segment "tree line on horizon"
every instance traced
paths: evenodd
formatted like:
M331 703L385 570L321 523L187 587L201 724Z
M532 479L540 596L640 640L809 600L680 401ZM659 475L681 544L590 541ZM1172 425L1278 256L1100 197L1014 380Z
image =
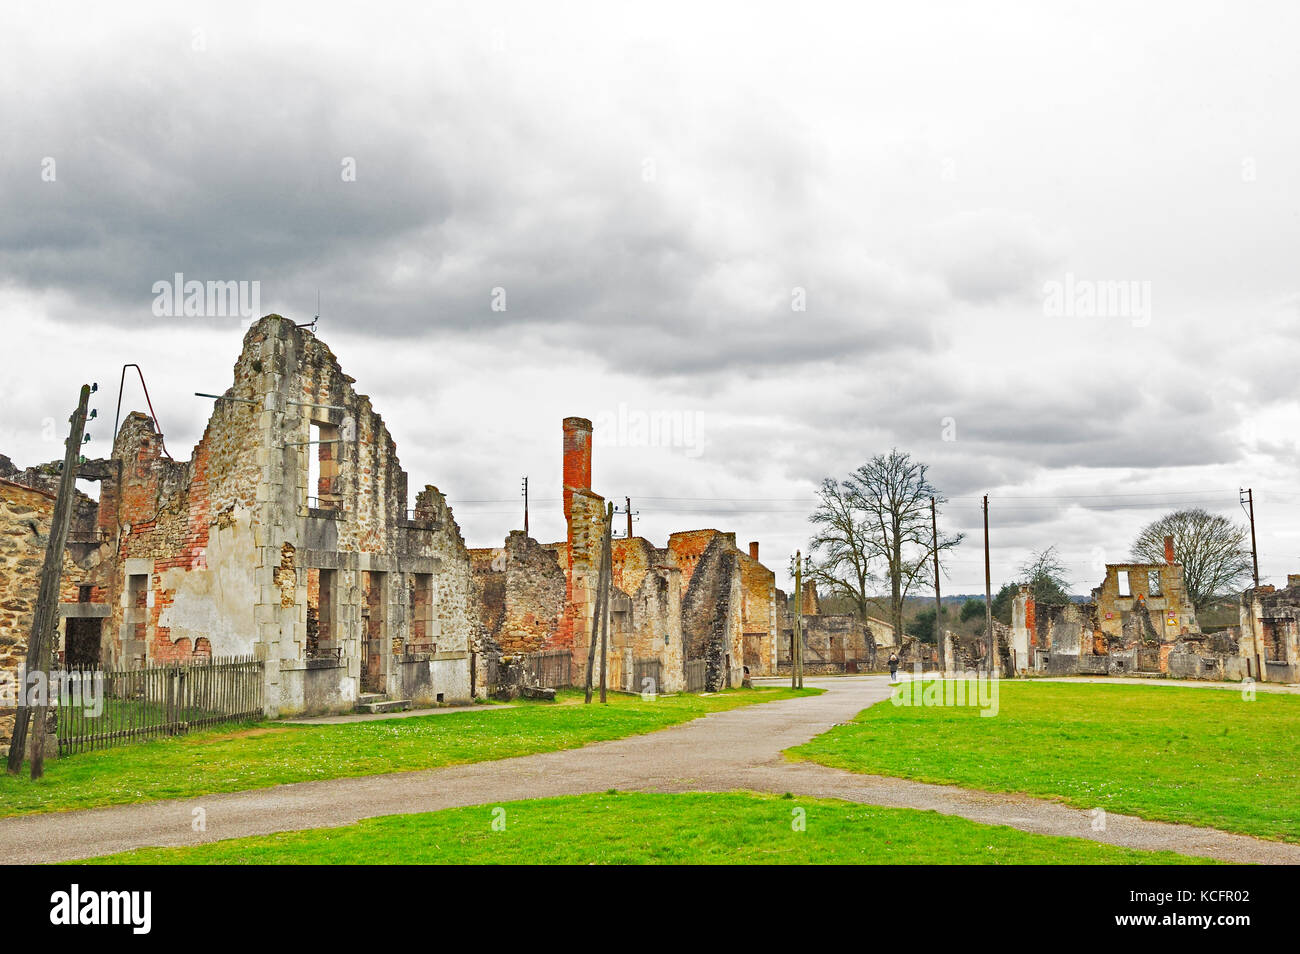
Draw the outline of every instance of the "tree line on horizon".
M906 600L933 593L936 544L941 575L946 556L963 542L965 534L933 533L930 500L938 517L948 499L930 482L928 465L895 448L886 454L877 454L843 479L825 478L817 492L818 502L809 519L814 527L803 577L833 601L845 604L860 619L874 614L888 620L896 633L911 633L928 642L935 641L935 608L918 611L908 628L903 624ZM1172 535L1177 561L1182 564L1188 595L1198 612L1234 593L1253 575L1248 527L1203 509L1195 508L1168 512L1141 529L1130 546L1131 562L1159 563L1165 561L1164 538ZM1029 585L1036 603L1066 603L1072 600L1065 567L1054 544L1034 552L998 590L992 601L993 617L1009 625L1012 602L1021 585ZM957 614L959 621L983 633L984 599L966 599Z

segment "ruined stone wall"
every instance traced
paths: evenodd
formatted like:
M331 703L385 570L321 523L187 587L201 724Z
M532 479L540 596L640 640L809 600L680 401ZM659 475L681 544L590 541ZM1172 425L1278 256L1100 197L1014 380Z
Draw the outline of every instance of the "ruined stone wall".
M738 559L740 555L734 544L734 535L717 533L695 561L690 583L682 600L682 625L686 659L706 659L706 687L711 690L738 685L743 661L743 622L741 602L741 585Z
M890 622L874 617L868 617L866 623L869 632L878 652L882 648L886 650L897 645L894 628Z
M20 671L25 664L55 503L52 493L0 478L0 691L0 749L6 750L12 732L15 709L9 702L19 685ZM61 602L77 602L79 585L87 580L88 573L65 551L59 598ZM51 648L51 663L59 660L62 636L57 632ZM102 602L103 591L92 591L92 601Z
M102 482L99 524L114 551L102 567L101 582L114 595L112 615L106 625L107 655L119 666L189 659L200 640L217 655L240 655L254 653L255 566L259 560L253 531L264 453L259 414L249 403L216 401L209 423L188 462L166 459L153 421L139 412L128 414L119 429L112 456L120 465L120 477ZM253 400L258 357L247 348L235 365L235 383L226 396ZM129 576L146 576L144 619L128 601Z
M1249 606L1254 638L1249 641L1251 649L1257 648L1263 671L1263 678L1269 681L1292 682L1300 681L1300 575L1288 575L1288 586L1280 589L1270 586L1261 587L1247 592L1243 602Z
M1251 673L1251 639L1225 634L1211 637L1201 633L1185 590L1181 565L1173 562L1162 564L1108 564L1106 579L1093 592L1094 602L1055 605L1035 603L1028 586L1022 586L1013 601L1012 622L1008 635L1009 652L1003 666L1014 665L1016 671L1061 674L1121 675L1130 673L1167 674L1178 678L1239 679ZM1128 572L1128 594L1121 597L1120 573ZM1243 622L1248 633L1250 612L1243 601Z
M1199 633L1194 607L1187 595L1181 563L1137 564L1107 564L1104 582L1091 593L1097 608L1099 629L1109 637L1120 639L1131 645L1132 636L1125 634L1125 623L1131 614L1144 614L1150 619L1157 641L1170 642L1183 633ZM1127 596L1120 596L1120 573L1128 573L1129 587Z
M505 615L506 593L506 564L504 548L470 548L469 553L478 615L480 639L486 651L501 651L497 641Z
M659 659L661 678L658 692L678 692L684 687L682 621L680 573L671 550L656 548L643 538L615 539L612 553L613 579L618 595L626 599L627 615L623 621L620 646L623 650L622 675L630 681L634 660ZM625 687L633 691L642 689L628 681Z
M571 494L568 534L565 608L555 642L557 648L571 648L573 653L573 671L575 683L580 684L585 680L588 650L591 639L593 617L595 612L599 572L606 518L605 499L589 491L576 491ZM598 672L593 675L593 682L598 681Z
M471 552L474 577L484 629L494 648L505 653L528 653L554 648L565 606L566 579L555 552L526 537L522 531L512 531L507 538L504 547Z
M802 587L801 600L801 611L804 616L817 616L821 614L819 595L814 582L805 582Z
M407 480L388 430L366 395L358 394L328 347L310 332L278 316L267 316L247 330L232 385L216 403L207 427L189 462L165 460L152 421L140 414L127 416L113 453L121 462L121 481L105 481L100 525L119 541L108 587L116 599L112 627L123 662L186 658L206 639L215 655L254 654L266 660L268 712L296 712L324 704L344 710L355 700L362 674L393 691L410 682L406 646L411 641L413 573L432 580L430 607L421 609L420 636L438 645L425 670L447 702L469 698L469 646L480 625L472 588L468 552L446 502L434 487L424 488L411 515L407 510ZM332 673L323 661L309 662L308 583L311 569L333 573L330 611L335 647L343 652ZM149 580L144 597L132 590L133 575ZM313 461L319 461L320 478L310 487Z
M771 674L775 669L778 635L776 614L776 580L775 573L749 554L741 552L737 558L741 576L742 626L744 637L744 665L749 668L751 676Z
M805 672L845 672L850 670L860 672L879 671L888 655L888 649L881 655L869 626L851 614L803 615L804 657ZM790 671L794 618L790 615L788 623L777 642L778 650L777 668Z
M683 531L670 534L668 541L668 548L673 554L681 573L681 583L684 595L691 582L697 564L717 536L727 537L727 544L732 550L736 549L734 533L723 534L713 529L700 529L702 530Z
M1014 661L1014 667L1017 672L1025 673L1035 669L1035 655L1040 648L1036 625L1036 609L1031 588L1027 585L1020 585L1012 603L1011 643Z

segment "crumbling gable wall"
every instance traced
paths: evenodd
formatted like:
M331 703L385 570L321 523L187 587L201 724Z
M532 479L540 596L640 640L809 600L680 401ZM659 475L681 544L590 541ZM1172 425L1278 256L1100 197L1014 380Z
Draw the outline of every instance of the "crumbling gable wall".
M544 547L520 531L511 531L502 548L471 551L474 579L485 634L494 649L507 654L536 652L554 647L565 605L566 580L554 550Z
M612 551L613 584L619 597L626 600L626 618L620 621L619 648L622 652L624 688L639 692L641 687L632 684L633 664L639 660L659 659L660 666L659 692L679 692L684 686L684 676L680 573L671 550L656 548L642 537L614 539Z
M697 565L705 552L719 534L714 528L671 533L668 540L668 548L673 554L681 573L681 583L684 595L691 582ZM735 549L734 533L730 541L730 546Z
M751 676L773 674L776 670L776 659L778 636L776 613L776 574L758 560L758 543L751 543L749 554L741 552L738 557L741 579L742 605L742 626L744 634L744 664L750 671Z
M1300 682L1300 574L1289 574L1286 587L1280 589L1266 585L1247 591L1243 596L1243 616L1248 616L1251 629L1244 632L1253 632L1252 648L1256 649L1263 671L1263 677L1269 681L1288 682Z
M185 658L205 639L214 655L253 653L266 660L267 713L342 710L353 705L364 677L380 691L408 692L413 686L449 701L468 699L470 634L477 625L467 549L441 494L429 486L407 514L407 480L384 422L325 345L311 332L273 314L256 322L246 333L231 387L216 401L207 427L189 462L165 460L152 420L131 414L119 432L113 456L121 462L121 481L105 483L100 522L119 542L111 586L116 598L113 624L118 654L125 663ZM308 609L314 594L329 592L332 637L323 644L309 637ZM414 592L431 593L414 619ZM411 644L435 644L436 652L407 653ZM321 587L320 574L329 574L330 586Z
M1091 593L1097 609L1099 629L1109 637L1120 640L1127 646L1131 646L1136 635L1147 631L1148 622L1157 642L1170 642L1181 633L1199 633L1194 607L1187 594L1181 563L1155 563L1107 564L1105 580ZM1127 595L1122 594L1121 577L1127 574ZM1133 622L1134 616L1146 618Z
M822 614L815 583L810 581L804 584L801 602L804 650L803 661L805 673L873 672L884 665L873 624L881 628L878 635L889 642L880 645L893 646L892 626L869 618L865 622L852 614ZM777 668L789 673L794 634L794 615L787 610L780 616L783 628L777 642ZM784 605L786 595L777 590Z
M26 658L51 524L55 500L52 493L0 478L0 749L6 750L12 734L16 708L10 702L16 702ZM84 578L84 570L65 552L60 597L61 601L76 600L77 587ZM50 663L58 659L58 647L52 644Z
M710 691L740 685L743 655L743 627L740 576L734 535L716 533L694 562L690 583L682 600L682 627L687 659L706 659L706 688Z
M866 620L867 631L876 649L877 657L882 649L886 650L897 645L897 641L892 623L875 617L868 616Z
M630 688L636 662L659 660L664 692L684 684L684 660L712 657L711 687L738 685L742 677L745 631L774 633L774 576L753 557L752 566L742 567L743 555L736 549L735 536L709 529L674 533L662 551L638 538L612 541L611 634L607 685ZM565 542L543 547L556 552L565 577L564 606L554 644L572 651L574 680L584 682L597 593L602 541L606 525L606 500L591 490L591 421L572 416L563 421L563 498L567 532ZM711 567L697 588L695 575L704 564Z
M1015 669L1020 672L1078 673L1099 675L1137 673L1207 679L1242 678L1252 673L1247 642L1235 633L1209 637L1202 633L1184 584L1182 566L1173 559L1172 542L1166 541L1168 560L1162 564L1143 563L1109 564L1102 584L1093 590L1092 602L1055 605L1036 603L1028 586L1021 586L1013 602L1010 643ZM1243 609L1243 621L1250 615Z

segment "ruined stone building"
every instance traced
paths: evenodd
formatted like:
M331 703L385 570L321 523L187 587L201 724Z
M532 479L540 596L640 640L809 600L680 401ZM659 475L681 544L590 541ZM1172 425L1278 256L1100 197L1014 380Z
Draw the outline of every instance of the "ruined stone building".
M893 626L886 621L869 616L864 620L853 614L824 614L814 582L808 582L804 585L800 603L804 647L803 660L805 672L810 673L875 671L881 668L890 651L898 647ZM783 614L781 637L778 641L778 668L789 672L794 635L794 622L788 611ZM785 599L782 593L781 601L784 608Z
M1300 674L1295 620L1300 619L1300 577L1289 577L1288 589L1275 592L1273 586L1246 590L1241 599L1241 625L1215 633L1202 633L1185 587L1182 566L1176 561L1172 538L1165 538L1165 563L1107 564L1105 578L1088 602L1059 605L1036 604L1028 586L1022 586L1013 603L1011 663L1017 672L1160 675L1201 679L1269 679L1292 681Z
M128 667L226 656L251 656L264 662L266 712L269 716L349 710L367 693L430 704L465 702L484 688L488 657L550 650L570 653L574 683L583 681L591 632L606 504L591 488L592 424L581 417L565 419L563 491L566 538L546 545L512 532L501 549L469 550L438 488L426 486L410 500L407 480L385 422L313 331L271 314L248 329L228 388L215 399L207 426L188 460L172 460L152 419L136 411L120 422L110 457L83 462L75 476L100 482L99 501L78 493L69 541L58 651L63 662ZM708 689L741 684L746 664L757 674L775 670L782 596L752 543L748 554L737 549L734 534L703 530L673 534L664 548L638 537L613 541L609 686L639 690L638 675L652 674L661 693L684 689L687 660L703 668ZM21 471L0 458L0 674L22 664L58 476L51 466Z
M672 692L683 690L686 661L703 661L707 689L741 685L748 664L752 675L774 671L778 596L774 573L759 562L755 543L747 554L737 549L735 535L710 529L673 533L663 549L642 537L614 538L611 549L612 581L610 644L606 685L618 689L641 691L637 673L657 672L657 691ZM596 603L606 500L591 489L592 425L585 417L564 419L562 498L567 533L564 540L542 545L517 532L510 535L504 548L473 551L473 568L487 640L505 653L563 649L571 654L574 683L584 682Z
M67 621L61 644L64 653L119 666L190 660L195 657L250 655L265 661L267 715L351 710L362 693L386 694L416 702L463 702L470 699L473 640L479 631L469 554L442 494L430 485L418 493L409 511L407 480L384 422L321 339L277 315L256 322L246 333L230 387L216 400L207 427L188 462L170 459L152 420L139 412L127 415L117 433L111 458L84 464L78 476L101 480L80 593L91 608L60 610Z
M0 690L0 751L6 752L14 724L16 695L26 657L56 496L59 479L56 467L19 471L0 455ZM91 580L97 549L95 501L79 493L75 498L67 546L64 556L58 607L60 638L53 660L85 665L98 663L102 621L109 613L105 591Z
M1300 574L1288 574L1286 587L1279 590L1270 585L1247 589L1240 599L1240 625L1233 630L1240 642L1241 651L1264 680L1289 683L1300 682Z

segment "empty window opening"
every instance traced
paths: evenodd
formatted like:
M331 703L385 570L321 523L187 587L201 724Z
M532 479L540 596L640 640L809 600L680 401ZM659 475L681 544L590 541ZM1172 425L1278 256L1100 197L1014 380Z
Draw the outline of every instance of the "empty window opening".
M362 680L364 690L370 692L384 692L384 658L388 634L387 623L387 573L363 570L362 577L364 596L362 608L362 629L365 641L362 656L363 663Z
M339 462L341 458L338 427L327 422L312 421L310 425L310 443L306 448L308 455L308 507L330 510L341 508L341 487L339 477Z
M1118 590L1118 595L1122 597L1132 596L1130 586L1129 573L1126 569L1117 572Z
M93 668L101 662L101 641L102 619L96 618L67 618L66 623L64 662L68 668Z
M134 641L139 644L128 651L134 654L143 654L147 631L148 599L148 574L131 574L128 580L124 640Z
M1162 596L1160 576L1160 570L1152 570L1148 572L1148 595L1153 596Z
M1278 620L1265 619L1261 621L1261 633L1264 651L1264 659L1271 661L1286 661L1285 645L1282 639L1282 627L1278 625Z
M312 657L337 655L338 645L335 636L334 620L335 570L309 568L307 572L308 583L307 632L307 656Z
M424 652L430 653L435 652L433 616L433 581L432 574L414 573L409 576L410 625L410 641L406 651L411 653Z

